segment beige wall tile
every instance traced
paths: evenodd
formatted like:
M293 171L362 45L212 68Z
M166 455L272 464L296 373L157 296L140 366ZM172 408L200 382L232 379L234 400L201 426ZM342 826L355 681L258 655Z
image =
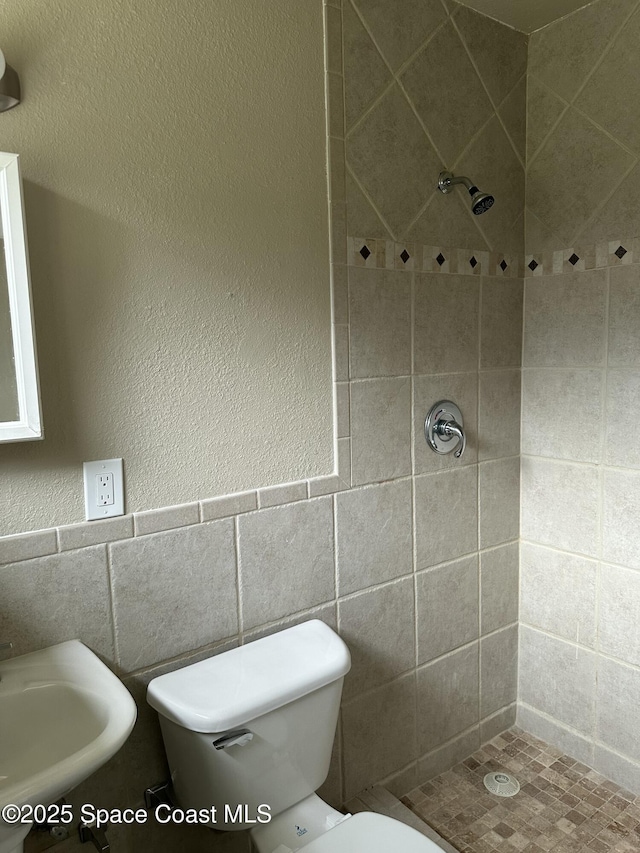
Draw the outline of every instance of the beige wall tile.
M387 61L394 70L398 69L411 55L446 18L445 10L439 0L427 0L420 2L413 0L399 0L391 5L383 0L355 0L355 4L360 11Z
M637 568L640 563L640 539L637 534L637 520L640 515L640 472L619 470L604 469L603 515L603 532L602 555L605 561Z
M134 535L133 515L124 516L67 526L58 529L58 534L61 551L71 550L88 546L130 538Z
M473 556L450 564L419 573L416 578L418 657L419 664L428 662L458 647L478 638L479 613L478 556Z
M342 716L344 743L345 796L347 800L363 789L408 764L416 754L416 699L415 674L410 674L374 691L362 695L343 707Z
M522 358L522 338L523 296L524 282L520 279L506 281L483 277L481 285L481 322L480 345L480 368L491 368L520 367Z
M307 481L300 481L302 482L289 483L265 488L258 490L258 504L261 509L285 504L307 499Z
M379 213L365 196L353 176L348 170L346 178L347 210L347 219L348 235L353 236L362 236L368 238L393 239L390 231L380 217Z
M547 716L540 713L533 708L519 702L517 709L516 724L526 731L554 746L565 754L569 755L591 767L594 767L594 746L592 740L577 733Z
M551 277L525 280L525 316L523 362L523 367L591 367L603 365L606 329L607 276L605 270L596 270Z
M521 502L522 506L521 535L526 540L589 556L597 556L599 536L599 473L595 467L567 463L553 462L532 457L523 457L521 471Z
M479 728L476 727L445 745L431 752L418 761L418 779L427 781L444 772L473 753L480 745L480 739Z
M57 553L58 547L55 529L48 529L12 536L0 537L0 564L7 564Z
M371 38L365 29L359 16L350 2L345 2L343 9L344 35L344 63L346 120L347 128L351 128L384 89L392 81L392 75Z
M599 662L597 692L598 703L597 712L597 739L605 745L640 763L640 741L638 737L637 710L640 705L640 670L621 664L606 658L601 658Z
M345 595L410 573L412 569L412 527L411 484L408 480L340 493L336 498L336 528L339 596Z
M325 8L325 54L326 70L340 74L343 72L342 27L342 15L340 9L327 5Z
M449 22L435 35L401 76L401 82L427 129L444 163L451 166L491 114L492 106L454 26ZM456 87L450 85L450 80L455 77ZM429 80L429 85L425 86L425 80Z
M398 87L394 85L349 136L347 150L348 163L397 238L402 236L431 194L442 165L418 121Z
M275 620L330 600L335 597L334 540L332 498L324 497L248 514L238 518L238 560L239 564L242 625L244 630Z
M610 270L609 326L608 349L608 363L610 367L640 367L640 338L637 333L640 322L640 266L633 265L628 267L618 267Z
M518 538L519 530L520 460L518 456L506 459L484 462L479 465L479 542L481 548L488 548Z
M630 223L635 223L637 216L637 201L640 190L640 166L635 166L604 204L601 208L595 210L593 218L576 235L582 245L596 244L600 241L618 240L627 233ZM638 228L634 228L634 234Z
M635 791L640 790L640 763L627 760L614 751L607 749L599 744L595 744L593 761L591 766L607 778L629 791Z
M248 491L202 501L201 506L202 520L205 522L248 512L257 509L257 491Z
M611 565L603 564L600 573L600 592L598 616L598 634L600 651L626 662L640 667L640 622L637 617L640 610L640 572L637 568L629 569ZM638 677L640 683L640 671Z
M175 506L135 513L133 517L136 537L156 533L161 531L183 527L199 523L199 505L195 503L189 503Z
M605 4L593 4L579 12L540 30L531 36L529 44L529 70L565 99L572 99L588 74L602 55L611 38L633 8L634 0L606 0Z
M575 101L575 105L601 126L606 128L613 137L636 153L640 153L640 127L636 110L629 109L627 93L637 85L638 61L630 61L630 57L635 57L635 51L640 35L640 15L636 11L627 22L601 63Z
M480 14L465 6L461 6L455 16L455 26L460 33L478 69L481 78L495 105L501 104L526 72L528 39L526 35L486 16ZM524 102L524 92L522 96Z
M310 620L318 619L330 626L333 630L338 631L337 611L335 602L331 602L308 610L293 616L289 616L258 628L243 632L242 639L243 644L265 637Z
M465 197L461 191L444 195L438 191L434 179L433 184L434 192L424 209L409 229L407 239L431 246L449 246L469 249L469 258L476 251L487 251L490 247L478 225L478 217L473 215Z
M344 80L341 74L334 73L327 73L325 76L325 83L327 95L327 124L329 135L338 138L343 138L345 133L344 104Z
M593 736L595 719L596 658L594 654L521 625L520 632L519 688L520 700L554 719L571 727L584 735Z
M357 485L405 476L411 473L411 398L411 381L407 378L386 378L351 383L352 483Z
M479 689L478 642L469 646L417 670L418 707L418 735L419 749L421 753L429 752L479 721Z
M600 414L602 405L604 370L554 369L524 369L523 376L522 452L534 455L594 463L600 461L602 440ZM560 412L561 428L554 429L552 425L557 422Z
M522 542L521 549L520 578L520 617L523 622L569 640L593 647L596 641L596 613L597 569L598 565L595 561Z
M527 125L527 102L526 98L527 84L527 78L524 74L498 109L498 113L506 129L508 135L522 163L526 163Z
M569 246L574 238L585 226L599 205L622 180L625 173L634 163L632 155L580 113L570 107L564 115L529 168L527 178L527 206ZM593 169L593 163L599 163L598 169Z
M110 546L115 623L120 665L126 671L139 669L231 636L237 632L236 564L233 521L223 520L116 543Z
M343 695L346 700L368 690L386 683L415 666L415 617L413 579L408 578L339 601L338 606L340 633L351 651L352 668L345 680Z
M481 631L483 635L518 620L519 574L519 555L518 542L488 550L480 553L481 603Z
M2 640L13 643L12 655L20 655L71 639L79 639L111 664L115 662L110 604L106 547L99 545L78 551L46 556L0 567L0 583L2 590L2 606L0 610L0 636Z
M607 394L604 426L606 433L604 453L605 462L610 465L628 468L640 468L640 420L637 413L640 402L640 370L609 370L607 374Z
M468 464L477 461L477 373L463 373L426 376L416 376L413 381L414 397L414 473L428 473L441 470L460 467L461 462ZM453 452L445 455L435 453L430 447L425 439L424 426L426 415L433 405L443 399L453 401L460 409L464 420L463 427L468 441L464 456L457 460L454 455L456 444L452 441Z
M349 274L350 348L351 378L362 378L411 374L411 276L401 271L359 269L351 266Z
M415 479L416 569L427 568L477 550L477 466L467 466L458 469L420 476Z
M569 105L543 84L534 76L529 73L527 87L527 167L555 124Z
M415 294L414 372L426 374L435 374L477 370L478 364L478 332L479 284L477 280L468 276L433 274L416 275Z
M480 743L483 744L497 736L515 725L516 721L517 707L516 703L513 704L499 711L482 721L480 727Z
M516 255L522 255L524 242L524 225L519 218L522 213L525 193L525 178L523 166L497 117L493 117L465 151L456 167L456 171L471 176L480 190L493 194L498 201L487 213L478 218L478 224L494 250Z
M520 417L521 379L519 370L501 370L495 371L481 372L479 378L478 435L478 455L481 460L517 455L520 451Z
M485 717L516 701L518 680L518 625L512 625L480 640L480 716Z

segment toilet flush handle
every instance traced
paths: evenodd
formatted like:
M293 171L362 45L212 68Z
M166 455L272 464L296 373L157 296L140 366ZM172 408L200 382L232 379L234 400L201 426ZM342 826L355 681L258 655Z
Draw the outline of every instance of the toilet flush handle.
M250 742L254 736L250 730L244 728L228 732L212 742L214 747L218 750L222 750L235 745L243 746Z

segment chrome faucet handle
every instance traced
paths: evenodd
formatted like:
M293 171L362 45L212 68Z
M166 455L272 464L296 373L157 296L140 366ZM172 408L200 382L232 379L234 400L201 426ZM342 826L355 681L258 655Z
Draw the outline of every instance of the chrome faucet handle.
M425 420L424 431L427 442L433 451L439 454L448 454L455 450L454 457L460 459L466 448L466 436L463 425L462 413L456 404L448 400L442 400L432 406ZM455 437L458 441L450 444Z
M455 420L449 421L440 420L436 423L434 430L441 436L447 436L450 438L454 436L459 438L458 446L454 453L454 458L460 458L466 449L466 435L463 429Z

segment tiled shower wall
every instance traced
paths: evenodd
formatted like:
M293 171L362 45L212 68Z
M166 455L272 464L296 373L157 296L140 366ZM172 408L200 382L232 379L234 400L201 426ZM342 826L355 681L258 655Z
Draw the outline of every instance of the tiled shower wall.
M640 748L637 710L640 703L640 538L637 531L640 502L640 334L640 271L638 193L640 174L640 121L626 99L637 97L640 61L636 47L640 36L640 8L636 0L603 0L532 36L530 47L527 219L524 350L523 355L521 615L519 722L525 729L539 735L633 791L640 791Z
M157 721L143 699L149 678L306 618L319 617L338 629L352 651L331 775L322 793L336 805L379 780L401 794L468 753L514 720L516 691L521 279L514 259L522 250L523 138L525 43L522 37L462 8L451 17L441 1L327 5L328 125L330 139L337 474L108 520L0 539L0 636L13 640L17 654L78 636L115 668L137 700L140 716L132 737L109 765L72 793L73 802L112 806L139 802L143 788L167 777ZM428 406L445 396L459 402L471 442L462 460L433 455L423 439L422 426ZM504 206L480 229L457 191L448 198L433 194L439 170L461 168L504 199ZM210 834L193 828L111 830L120 850L213 849ZM366 83L376 65L379 86L354 105L357 76ZM215 837L216 849L247 849L245 836ZM512 78L494 72L496 37ZM495 147L510 170L512 182L497 173ZM440 137L443 109L452 127ZM423 93L439 92L432 104Z

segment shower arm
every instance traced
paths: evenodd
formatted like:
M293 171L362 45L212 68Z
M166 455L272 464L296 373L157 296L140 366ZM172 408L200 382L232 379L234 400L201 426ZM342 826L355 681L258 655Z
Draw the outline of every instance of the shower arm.
M477 188L470 179L464 176L455 176L450 172L445 171L440 174L438 186L441 192L446 193L450 192L455 185L463 184L471 194L472 190L477 191Z

